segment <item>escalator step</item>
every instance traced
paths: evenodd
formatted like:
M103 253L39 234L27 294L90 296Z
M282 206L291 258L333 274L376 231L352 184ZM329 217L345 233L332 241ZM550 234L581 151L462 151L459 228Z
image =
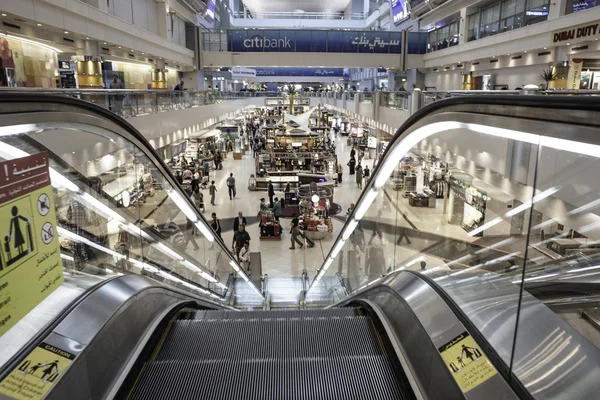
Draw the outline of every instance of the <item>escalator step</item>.
M350 317L357 316L357 309L348 307L342 308L334 308L325 310L321 309L315 310L283 310L261 311L244 311L240 312L232 311L204 310L196 312L195 319L248 319L267 318L272 319L303 318L321 318L344 317Z
M371 320L367 317L316 319L289 319L279 320L275 319L233 320L179 320L172 325L167 337L158 355L157 360L229 360L252 359L280 359L347 356L380 355L383 351L372 329Z
M227 361L210 362L204 361L161 361L148 363L129 399L134 400L141 399L145 400L166 399L189 400L194 399L213 400L246 399L250 400L281 399L291 400L368 399L405 399L396 379L391 365L386 356L364 356L362 357L344 357L332 359L310 359Z

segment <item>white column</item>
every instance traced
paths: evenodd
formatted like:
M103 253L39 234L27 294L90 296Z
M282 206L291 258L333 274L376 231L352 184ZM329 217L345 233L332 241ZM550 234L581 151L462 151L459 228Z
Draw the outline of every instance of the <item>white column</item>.
M462 8L460 11L459 32L459 45L461 45L467 42L468 27L467 8Z
M553 20L565 15L566 10L567 0L554 0L556 1L550 3L549 9L548 20Z

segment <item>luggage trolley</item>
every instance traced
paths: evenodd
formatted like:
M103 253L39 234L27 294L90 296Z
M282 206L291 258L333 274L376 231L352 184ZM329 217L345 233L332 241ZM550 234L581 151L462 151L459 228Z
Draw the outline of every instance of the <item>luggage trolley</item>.
M256 191L257 189L257 183L254 174L251 174L248 183L248 189L251 191Z

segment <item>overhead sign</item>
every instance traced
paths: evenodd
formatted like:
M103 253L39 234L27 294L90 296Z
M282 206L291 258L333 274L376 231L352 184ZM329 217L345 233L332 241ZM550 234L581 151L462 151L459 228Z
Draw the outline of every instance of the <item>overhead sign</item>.
M497 370L482 351L468 332L464 332L444 345L438 348L438 350L448 369L463 393L466 393L483 383L497 374Z
M208 0L206 13L205 14L205 19L210 22L213 22L215 18L216 0Z
M367 53L400 54L401 32L375 31L364 31L286 30L228 30L228 51L237 52L317 52L340 53Z
M235 68L231 68L231 71L232 77L243 77L241 78L250 77L256 77L257 73L256 69L249 68L233 67Z
M589 9L595 7L596 0L583 0L581 1L573 1L572 6L572 11L573 13Z
M559 43L563 42L576 43L586 41L594 40L600 36L600 28L599 30L600 23L595 23L591 24L587 24L574 27L564 30L554 32L552 38L553 43Z
M392 0L391 3L392 10L393 20L395 24L399 23L402 20L407 17L406 3L405 0Z
M316 77L342 77L343 73L343 68L284 68L286 67L278 68L256 68L255 71L257 77L280 76L293 76Z
M0 336L13 326L60 285L63 281L59 242L57 237L54 198L50 181L48 156L45 152L0 163Z
M11 397L18 400L42 400L77 356L76 355L46 343L42 343L37 347L28 355L24 361L0 382L0 393Z

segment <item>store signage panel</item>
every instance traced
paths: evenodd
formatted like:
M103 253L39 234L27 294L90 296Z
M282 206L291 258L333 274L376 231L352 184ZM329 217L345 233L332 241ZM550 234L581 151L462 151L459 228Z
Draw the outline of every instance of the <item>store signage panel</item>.
M205 15L206 20L210 22L213 22L215 18L216 0L208 0L207 9Z
M229 30L228 35L228 51L237 52L326 52L400 54L401 50L401 32L332 31L318 30L311 31L307 30L297 31L293 30Z
M316 77L343 77L343 68L285 68L255 68L256 76L260 77L293 76Z
M572 6L572 11L573 13L589 9L595 7L595 0L584 0L580 1L573 1Z
M594 40L600 37L600 23L596 22L598 23L587 24L574 27L564 30L554 32L552 38L553 43L560 43L567 42L571 43L578 42Z
M232 78L233 77L256 77L257 73L256 74L256 69L248 68L235 67L231 69Z
M407 17L406 6L405 0L392 0L391 3L393 18L394 23L396 24L400 22L402 20Z

